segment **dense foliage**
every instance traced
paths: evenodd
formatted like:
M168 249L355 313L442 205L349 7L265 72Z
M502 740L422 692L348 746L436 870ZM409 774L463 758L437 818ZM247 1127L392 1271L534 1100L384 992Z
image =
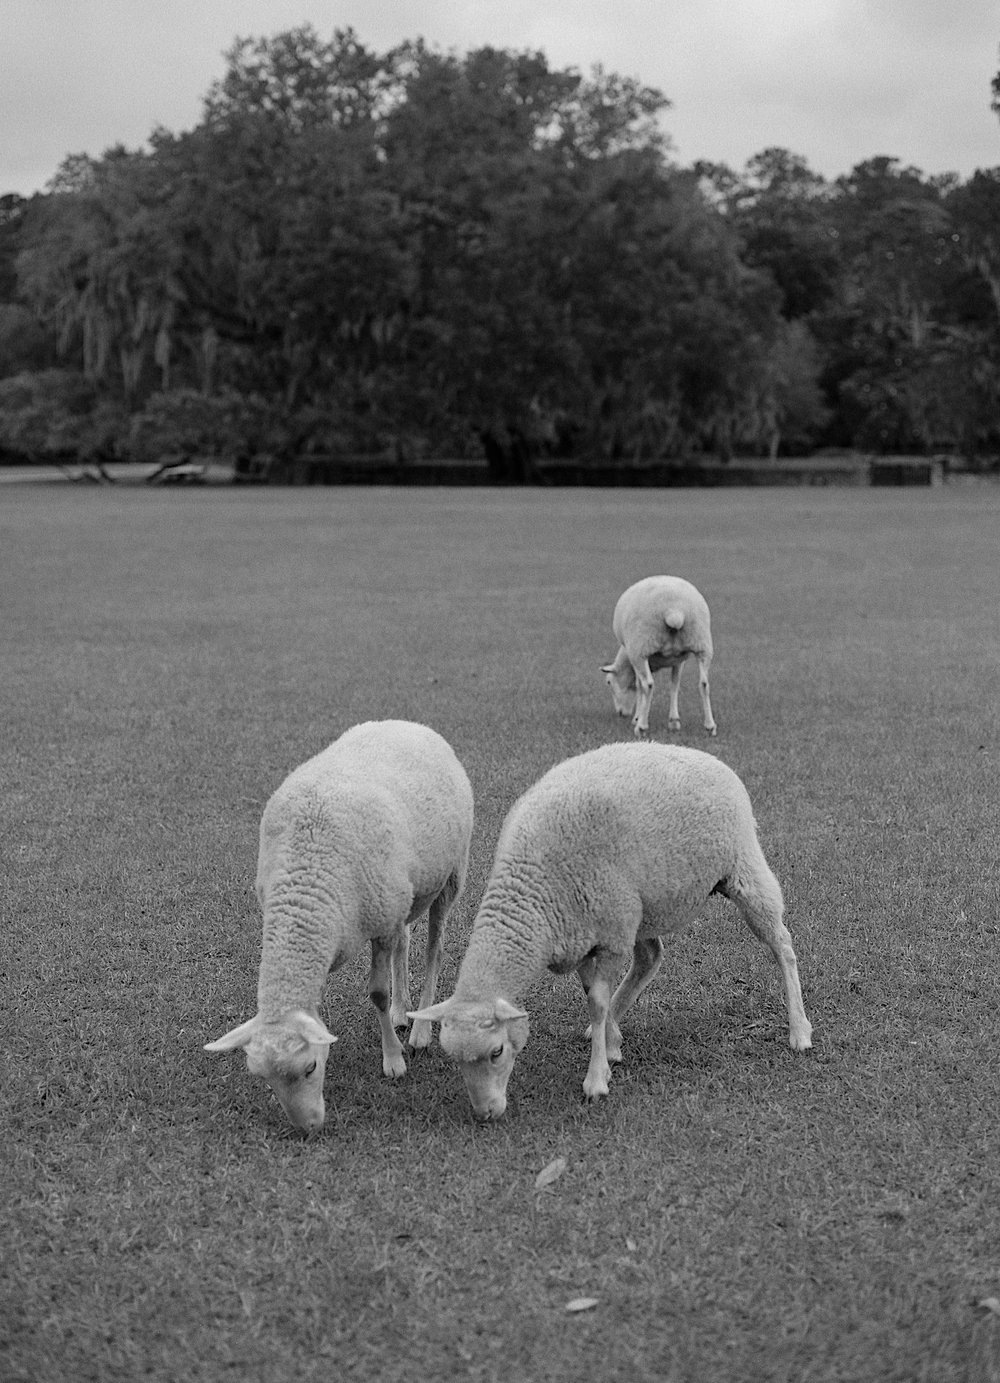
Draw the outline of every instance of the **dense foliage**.
M324 42L309 26L232 46L224 76L209 89L198 126L183 134L154 130L147 150L67 158L46 195L0 198L0 444L31 455L68 449L86 455L202 450L242 457L366 452L406 457L483 454L508 478L522 477L539 454L634 461L740 451L762 454L840 444L875 450L956 450L971 456L1000 449L1000 167L960 179L926 176L885 156L868 160L831 185L786 150L766 149L740 173L716 165L677 166L661 126L667 100L657 91L608 73L550 69L542 54L481 49L460 57L413 42L376 55L349 29Z

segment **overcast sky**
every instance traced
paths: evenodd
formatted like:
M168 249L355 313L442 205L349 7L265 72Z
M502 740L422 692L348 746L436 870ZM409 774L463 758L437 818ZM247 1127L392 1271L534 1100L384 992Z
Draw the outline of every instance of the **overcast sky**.
M552 66L588 72L595 63L660 88L673 104L666 121L680 163L704 158L738 167L768 145L787 147L831 179L873 155L891 155L928 173L954 171L967 178L977 167L1000 167L1000 122L990 109L990 81L1000 67L1000 7L995 0L338 0L0 0L0 193L42 190L67 153L98 155L114 143L140 148L156 124L177 132L197 124L207 86L224 71L223 52L237 36L262 36L310 21L323 36L351 25L365 45L380 52L405 38L423 37L429 44L461 52L484 45L543 50Z

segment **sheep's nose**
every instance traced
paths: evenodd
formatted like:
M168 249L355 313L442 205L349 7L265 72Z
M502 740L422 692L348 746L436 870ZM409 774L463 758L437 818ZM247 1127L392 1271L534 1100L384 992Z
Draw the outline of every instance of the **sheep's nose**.
M319 1132L323 1126L325 1117L325 1108L318 1112L314 1112L307 1115L300 1115L292 1120L296 1127L307 1137L311 1136Z

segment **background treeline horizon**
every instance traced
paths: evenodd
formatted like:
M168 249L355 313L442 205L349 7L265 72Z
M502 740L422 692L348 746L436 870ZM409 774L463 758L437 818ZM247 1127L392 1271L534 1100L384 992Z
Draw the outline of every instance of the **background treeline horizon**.
M167 453L213 454L235 459L371 454L406 459L485 456L499 474L520 475L532 458L564 456L628 464L709 456L807 454L820 448L986 457L1000 453L1000 168L931 177L888 156L871 157L831 183L788 149L765 148L740 171L703 162L684 168L672 160L661 92L612 73L551 69L542 53L490 49L445 54L416 41L376 54L347 29L325 41L309 25L262 39L237 39L191 131L153 130L146 150L67 157L45 194L0 196L0 447L21 455L152 459ZM993 108L1000 113L1000 73L993 83Z

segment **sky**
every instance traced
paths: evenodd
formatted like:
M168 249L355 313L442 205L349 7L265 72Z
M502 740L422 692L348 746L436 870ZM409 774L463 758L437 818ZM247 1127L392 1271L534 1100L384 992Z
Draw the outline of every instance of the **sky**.
M967 179L977 168L1000 167L1000 121L990 109L990 81L1000 68L1000 4L995 0L0 0L0 194L42 191L67 154L100 155L115 143L140 149L156 125L178 133L197 124L208 85L225 71L224 52L237 36L264 36L310 22L324 38L349 25L366 46L380 52L409 37L458 53L485 46L544 51L550 66L589 72L595 64L660 89L672 103L664 122L680 164L706 159L740 169L752 155L772 145L787 148L829 179L876 155L889 155L928 174L954 172Z

